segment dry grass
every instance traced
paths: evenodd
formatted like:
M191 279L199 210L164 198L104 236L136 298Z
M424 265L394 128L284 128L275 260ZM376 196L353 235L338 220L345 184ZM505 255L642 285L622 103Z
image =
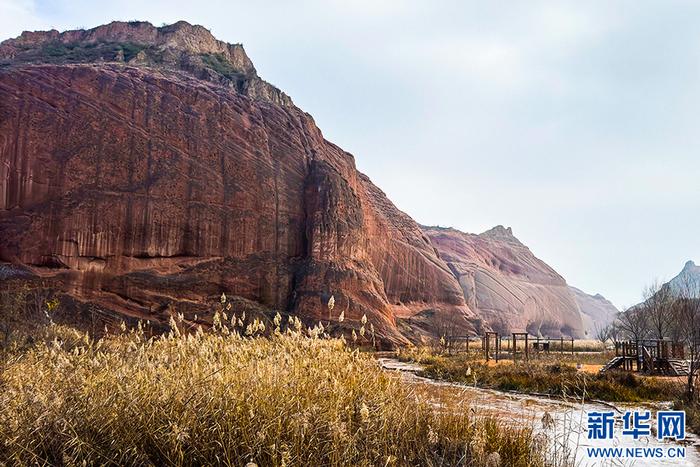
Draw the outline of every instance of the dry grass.
M254 337L264 331L257 325L247 325L241 333L215 319L216 330L181 336L176 323L170 335L148 339L138 329L95 341L69 328L52 326L47 341L9 359L0 371L0 465L244 465L249 461L262 465L491 465L536 466L545 464L529 431L503 427L493 420L471 418L465 413L445 407L437 411L397 377L381 370L374 359L349 348L342 339L325 338L319 328L304 333L298 321L293 321L292 329L265 337Z
M636 375L628 372L612 371L603 374L578 371L573 363L564 354L559 362L557 354L552 354L539 360L533 359L527 362L520 360L516 362L502 361L497 365L478 360L474 355L460 354L450 355L433 353L426 349L402 350L399 354L400 360L417 362L424 366L423 376L441 380L464 383L487 388L545 394L567 397L595 399L613 402L669 401L679 397L682 386L678 381Z
M687 428L694 433L700 433L700 401L697 397L690 401L686 398L681 398L674 402L673 409L676 410L684 410L686 413L686 420Z

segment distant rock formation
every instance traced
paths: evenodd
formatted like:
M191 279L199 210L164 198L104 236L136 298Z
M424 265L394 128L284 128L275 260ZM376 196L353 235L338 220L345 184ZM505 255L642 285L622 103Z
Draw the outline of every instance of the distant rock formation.
M461 285L466 302L473 311L484 320L486 325L500 332L508 332L526 330L532 334L552 337L565 336L582 337L593 334L594 322L607 323L613 320L617 311L612 304L599 295L594 297L567 285L566 281L554 270L538 258L514 236L511 229L499 225L481 234L469 234L451 228L423 227L424 231Z
M697 266L691 259L685 263L684 267L679 274L669 281L668 284L671 288L672 292L676 294L686 294L691 296L694 298L700 298L700 266Z
M676 298L685 299L700 299L700 268L692 260L688 260L685 264L680 273L667 282L661 284L656 282L646 289L644 293L644 300L628 308L625 312L633 310L644 310L647 306L654 310L661 306L668 306L668 301Z
M577 305L581 314L584 335L592 339L596 338L596 331L600 330L614 321L619 311L612 303L600 294L590 295L575 287L569 286L572 292Z

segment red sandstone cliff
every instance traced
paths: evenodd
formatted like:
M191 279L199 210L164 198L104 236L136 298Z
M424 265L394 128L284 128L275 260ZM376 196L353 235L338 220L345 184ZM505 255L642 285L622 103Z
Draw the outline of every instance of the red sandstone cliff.
M486 321L487 325L500 332L509 332L526 330L532 334L552 337L565 336L583 337L587 334L593 336L593 320L599 320L601 326L612 320L617 311L612 304L600 296L591 296L569 286L557 272L537 257L513 235L511 229L498 226L479 235L465 233L454 229L434 227L424 227L424 232L431 240L443 260L447 263L460 284L469 307Z
M48 280L67 295L105 311L163 322L173 307L191 317L223 292L244 304L289 311L310 319L335 320L342 310L350 323L366 313L385 342L399 343L432 331L430 319L447 315L462 330L470 329L475 316L465 302L462 287L416 223L395 207L371 181L356 170L353 157L325 139L310 116L294 106L288 96L260 79L241 46L216 41L206 29L182 22L161 28L139 23L114 23L86 31L28 33L0 44L0 260ZM337 304L332 316L324 305L332 293ZM413 316L426 317L409 326L396 320Z

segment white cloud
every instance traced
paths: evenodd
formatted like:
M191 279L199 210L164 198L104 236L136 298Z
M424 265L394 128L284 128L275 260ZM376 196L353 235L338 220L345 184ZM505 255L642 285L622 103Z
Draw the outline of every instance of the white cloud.
M496 86L499 90L504 91L515 86L523 86L528 79L529 71L525 62L525 51L516 44L494 38L439 37L435 39L422 40L418 43L410 45L404 52L416 60L417 65L424 68L426 75L435 72L441 75L448 74L459 80L466 80L473 86L477 81L484 87Z
M606 30L606 23L610 18L594 18L590 9L586 10L584 5L579 2L571 3L547 2L532 10L532 20L531 34L538 38L538 42L545 42L554 43L561 47L566 47L570 45L593 39Z

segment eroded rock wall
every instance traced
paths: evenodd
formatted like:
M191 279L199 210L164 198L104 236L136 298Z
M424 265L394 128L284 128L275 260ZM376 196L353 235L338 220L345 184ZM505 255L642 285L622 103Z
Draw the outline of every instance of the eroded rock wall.
M350 324L367 314L384 342L407 342L397 325L397 318L425 311L456 315L462 329L470 329L474 316L464 302L459 285L414 221L397 210L381 191L356 170L353 157L325 140L309 115L276 96L247 92L255 83L242 90L160 62L49 63L15 58L47 41L126 40L156 41L142 25L129 37L121 26L113 30L62 36L24 37L20 53L15 43L1 47L10 63L0 69L0 261L29 266L36 275L53 278L60 288L75 298L140 318L165 321L172 306L197 309L200 303L215 300L221 292L264 307L294 312L308 319L336 320L341 310ZM222 43L199 40L196 53L221 52ZM337 306L332 314L325 306L331 294ZM237 58L244 69L249 61Z
M584 337L584 326L579 307L566 281L548 265L533 255L530 250L512 235L512 230L498 226L481 234L469 234L453 229L425 227L424 231L461 285L467 305L493 329L502 333L529 331L532 335L552 337L567 336Z

